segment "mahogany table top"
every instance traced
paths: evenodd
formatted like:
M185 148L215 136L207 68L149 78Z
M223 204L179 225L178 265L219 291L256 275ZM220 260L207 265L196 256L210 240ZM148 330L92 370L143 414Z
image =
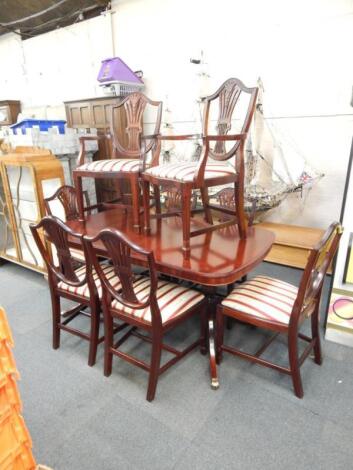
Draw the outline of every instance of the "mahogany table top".
M151 235L145 235L134 232L130 217L123 213L122 209L114 209L87 216L84 223L77 220L65 222L76 233L95 237L103 228L114 228L123 232L134 242L146 250L153 250L158 271L182 279L209 286L226 285L231 284L248 273L260 263L266 256L275 240L275 235L270 231L255 226L248 228L248 237L242 241L239 237L236 225L191 238L191 251L190 258L185 259L182 250L182 224L179 216L151 220ZM192 218L191 224L195 229L200 227L202 222L196 218ZM130 253L137 264L143 264L137 254ZM104 255L104 245L97 245L97 249ZM72 246L77 246L77 242L72 242Z

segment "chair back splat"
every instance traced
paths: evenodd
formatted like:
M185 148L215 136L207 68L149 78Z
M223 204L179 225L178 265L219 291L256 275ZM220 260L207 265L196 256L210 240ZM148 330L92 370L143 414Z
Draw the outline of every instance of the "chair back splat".
M65 185L59 188L51 197L44 199L46 214L50 216L54 215L51 208L51 202L58 200L62 206L65 214L65 218L67 221L71 220L75 220L79 218L79 214L77 200L77 194L76 190L73 186ZM85 199L86 210L89 212L90 207L90 203L87 191L83 191L83 195Z
M209 129L210 119L210 110L212 102L218 101L218 115L216 125L217 135L222 136L226 136L231 129L232 125L232 120L235 108L242 94L249 94L249 100L246 112L241 129L241 134L246 134L249 130L255 109L258 91L258 87L248 88L238 78L231 78L224 82L221 86L214 94L205 98L205 103L203 121L203 135L207 137L210 133ZM229 159L236 153L240 146L242 141L237 139L231 149L227 152L224 139L215 143L214 149L208 148L208 154L212 159L224 161Z
M89 256L102 282L106 289L106 294L103 293L103 301L110 305L113 298L124 306L133 309L144 309L151 306L152 325L156 322L161 325L161 318L155 293L157 290L158 280L153 251L146 251L129 240L122 232L112 229L104 229L94 238L85 238L84 241ZM149 294L144 301L138 300L133 286L136 277L132 269L131 249L141 255L146 260L150 275L150 290ZM108 258L112 260L115 273L120 280L121 284L119 291L114 288L106 275L101 268L97 253L92 245L99 241L105 246Z
M69 228L59 219L55 217L46 216L36 225L31 225L30 227L33 237L44 260L48 270L48 274L56 284L60 281L74 287L80 287L89 281L88 276L88 268L87 266L85 275L79 279L75 272L75 262L70 251L68 241L68 236L82 240L82 236L75 233ZM55 263L51 252L43 241L43 236L45 240L53 245L56 249L57 263ZM42 230L43 235L39 235Z
M112 107L111 122L111 130L113 150L113 157L117 158L121 156L132 158L138 158L143 154L148 154L156 144L156 140L152 138L159 134L162 114L162 102L158 101L153 101L140 92L136 92L130 94L126 97L116 106ZM126 115L126 127L125 131L127 138L127 145L125 145L119 139L119 134L115 132L116 126L116 110L123 107ZM144 121L144 115L148 113L156 113L152 135L148 143L141 141L148 137L144 135L143 129Z

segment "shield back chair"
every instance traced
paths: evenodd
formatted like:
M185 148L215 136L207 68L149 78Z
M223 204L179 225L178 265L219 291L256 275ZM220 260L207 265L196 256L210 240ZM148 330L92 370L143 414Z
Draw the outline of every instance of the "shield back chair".
M269 367L291 376L295 393L298 398L303 398L303 390L300 372L300 367L313 349L315 363L321 365L322 361L319 328L319 312L323 283L327 271L337 250L342 232L341 226L337 223L332 223L325 233L321 240L310 252L307 263L298 288L284 281L264 276L258 276L237 286L217 307L216 323L217 339L217 362L221 363L223 351L242 357L263 366ZM224 317L229 317L254 326L275 332L260 349L253 355L225 344L223 336L224 326ZM280 333L286 335L288 340L289 368L270 362L260 356ZM301 333L300 328L304 321L310 318L311 324L311 337ZM299 356L299 338L308 344Z
M61 329L89 341L89 351L88 364L92 367L95 363L98 343L102 342L104 338L99 338L100 312L101 312L100 299L102 290L99 278L89 263L76 269L74 260L69 249L68 238L77 239L82 243L82 236L75 233L57 218L46 216L36 225L32 224L30 229L47 268L52 307L53 348L58 349L60 345L60 337ZM90 316L90 332L86 333L68 324L80 314ZM120 284L120 280L116 277L112 266L102 263L101 268L117 289ZM78 303L75 307L65 312L61 313L61 297ZM44 239L55 246L57 255L55 261L46 243L42 242ZM85 311L89 308L89 313Z
M55 216L64 221L75 220L79 220L79 215L77 199L77 193L75 188L68 185L64 185L57 190L52 196L44 199L45 211L48 216ZM93 210L100 209L106 210L112 208L111 204L101 203L94 205L90 205L90 199L87 191L83 191L84 203L84 211L89 215ZM86 262L83 250L70 247L70 251L73 257L77 262L82 263Z
M203 143L201 155L199 162L176 163L152 166L143 173L144 186L144 228L146 233L150 233L150 211L148 201L150 184L167 186L172 185L181 190L182 196L183 244L182 249L188 255L190 251L190 238L216 229L237 223L240 237L245 238L247 229L243 198L244 186L244 146L255 109L258 88L248 88L239 80L231 77L215 93L204 100L203 132L202 137ZM236 211L210 204L208 194L208 187L233 183L236 207ZM197 230L191 231L190 221L191 211L190 204L192 191L196 189L200 190L205 216L205 226ZM242 119L241 132L237 134L230 134L236 109L241 97L247 99L247 105ZM216 210L234 216L227 220L214 225L211 210ZM157 140L188 140L200 136L185 135L183 136L159 136ZM212 116L211 107L217 109L216 124L216 135L211 134L209 129ZM157 217L169 216L167 214L160 214L157 207ZM232 158L234 166L229 163Z
M131 205L126 203L123 194L115 205L132 211L133 225L136 231L140 230L141 197L140 178L141 173L152 163L146 159L151 155L150 159L154 163L155 155L159 153L160 143L157 138L160 130L162 111L162 101L152 101L140 92L134 92L125 97L121 102L112 108L111 117L111 132L112 158L107 160L101 160L90 162L85 162L85 140L97 139L101 137L80 137L81 149L78 159L78 167L73 171L74 183L77 193L80 220L84 220L82 177L101 178L111 178L117 180L129 180L131 189ZM122 141L123 139L116 130L115 116L117 108L124 108L126 117L126 145ZM153 113L154 129L152 135L145 135L143 130L144 124ZM160 194L156 186L156 200L158 206Z
M103 288L102 304L103 308L105 329L105 345L104 372L105 376L111 375L113 354L149 372L149 379L146 399L150 402L154 399L159 376L200 344L202 353L206 351L205 336L207 301L204 295L198 291L163 280L158 280L153 251L146 251L129 240L121 232L111 229L104 229L94 238L83 238L91 259L97 272L100 277ZM182 351L176 349L163 343L163 338L165 333L193 315L201 315L201 333L199 338ZM119 347L132 335L152 344L152 352L150 364L138 359L131 355L121 351ZM121 291L114 286L98 262L98 257L93 244L99 241L104 245L117 275L121 281ZM132 268L131 251L138 253L145 261L149 272L149 276L134 275ZM113 320L117 318L130 325L129 330L117 342L113 337ZM162 349L172 353L174 357L161 366L161 357ZM145 333L138 332L143 329Z

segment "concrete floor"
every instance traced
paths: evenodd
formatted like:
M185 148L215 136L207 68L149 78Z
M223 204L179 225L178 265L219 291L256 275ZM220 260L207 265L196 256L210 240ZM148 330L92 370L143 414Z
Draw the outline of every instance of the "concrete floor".
M353 469L353 349L323 341L324 361L320 368L309 358L302 367L304 397L301 401L294 396L290 378L275 371L254 365L226 354L219 371L221 385L219 390L211 391L207 359L196 350L160 378L155 402L146 402L147 373L116 358L111 377L105 378L102 371L103 346L99 347L98 362L94 368L87 367L88 343L63 332L61 348L55 352L51 347L51 310L48 290L44 277L8 262L0 267L0 304L6 309L15 340L15 356L22 379L19 384L24 407L24 416L33 440L33 447L37 461L58 470L110 470L149 469L153 470L244 469ZM227 340L252 350L264 339L264 332L242 325L235 325L227 334ZM300 271L264 263L255 272L267 273L298 285ZM190 342L198 333L197 321L191 321L169 335L170 344L175 345ZM271 347L266 354L281 363L286 363L286 343L280 340ZM143 358L148 357L149 347L134 340L125 347Z

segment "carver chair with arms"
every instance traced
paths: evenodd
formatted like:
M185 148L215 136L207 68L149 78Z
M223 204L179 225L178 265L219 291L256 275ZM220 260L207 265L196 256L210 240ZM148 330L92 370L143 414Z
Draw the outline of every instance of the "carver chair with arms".
M204 100L203 132L202 137L203 142L201 156L199 162L178 163L155 165L157 157L154 161L152 166L143 173L144 186L144 222L146 234L150 232L149 189L149 184L166 186L171 185L181 190L182 207L181 214L183 225L183 251L188 254L190 250L190 237L233 224L237 224L240 237L245 238L247 229L243 198L244 186L244 146L255 109L258 88L248 88L239 80L231 77L215 93ZM236 210L226 209L209 203L208 188L233 183L234 189ZM205 223L203 227L192 231L190 222L191 210L191 196L194 189L200 190L205 216ZM242 96L247 101L242 118L241 131L237 134L230 134L234 119L234 113ZM214 224L211 210L216 210L234 216L218 224ZM216 121L216 136L210 133L211 110L211 106L217 110ZM186 140L196 138L190 134L182 136L159 136L157 140ZM169 216L159 212L157 206L157 216ZM234 165L230 164L231 158Z
M92 367L95 363L98 343L102 342L104 338L99 338L100 314L101 310L100 299L102 292L100 280L90 263L76 268L74 259L69 248L68 238L77 239L81 244L83 236L76 234L57 218L46 216L37 225L31 224L30 229L47 268L52 307L53 348L58 349L60 345L60 337L61 329L89 341L89 351L88 364ZM80 314L90 317L90 330L88 334L68 324ZM120 281L115 275L113 267L106 263L100 262L101 269L117 289L120 285ZM79 304L66 312L61 312L61 298L69 299ZM44 240L44 239L56 248L56 261Z
M311 251L298 288L284 281L264 276L257 276L237 286L233 290L217 307L216 325L217 335L217 360L220 364L224 351L277 370L291 376L295 393L298 398L303 398L303 390L300 372L300 367L313 349L315 362L320 365L322 361L319 328L319 313L322 290L325 275L337 250L342 231L341 226L337 223L332 223L320 241ZM224 344L224 316L265 329L273 331L274 335L253 355ZM289 367L284 367L259 357L280 333L287 335L288 341ZM311 338L299 331L302 324L309 318L311 322ZM299 339L308 343L300 356L298 345Z
M85 162L86 151L85 146L85 140L99 139L103 136L89 136L80 138L81 150L78 159L78 166L73 172L74 182L77 193L80 220L84 220L84 214L82 184L82 177L101 178L111 178L117 180L126 180L130 182L131 192L131 205L127 204L121 193L117 206L132 210L134 228L139 232L140 226L140 212L141 190L139 182L141 173L149 166L159 148L159 142L157 138L159 134L162 114L162 101L152 101L140 92L134 92L125 97L120 103L112 107L111 118L111 133L112 159ZM126 117L125 139L118 134L115 119L117 108L124 108ZM153 134L144 135L144 117L146 113L153 114L154 122ZM159 205L159 192L157 186L155 197ZM122 140L128 140L125 144Z
M203 294L187 287L164 280L158 280L153 251L147 251L133 243L123 234L117 230L104 229L94 238L84 238L84 243L101 281L103 289L102 305L104 314L105 338L104 375L109 376L112 370L112 360L115 355L149 372L149 378L147 394L147 400L152 401L155 396L158 378L162 373L195 348L200 344L202 352L206 352L205 339L205 334L207 307L207 300ZM193 315L201 315L201 333L199 338L182 351L163 343L163 338L166 332L180 324ZM132 335L152 344L152 353L150 365L118 348ZM103 244L108 257L111 259L116 275L121 280L121 286L117 289L101 267L95 246ZM149 271L149 276L133 274L131 254L132 250L142 257ZM114 342L113 319L119 319L130 326L128 331L118 340ZM169 351L174 357L161 366L161 356L162 350ZM145 330L145 335L137 330Z

